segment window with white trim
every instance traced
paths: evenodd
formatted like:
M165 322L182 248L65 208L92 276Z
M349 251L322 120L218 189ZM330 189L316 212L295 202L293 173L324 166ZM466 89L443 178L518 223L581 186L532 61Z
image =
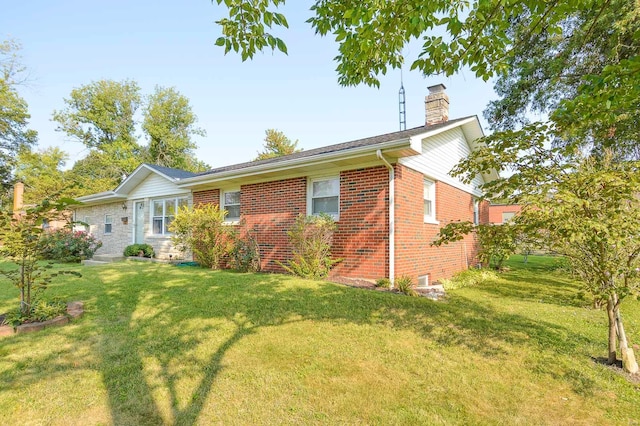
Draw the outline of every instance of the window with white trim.
M425 178L423 184L424 213L424 222L436 222L435 201L435 182Z
M309 206L308 210L310 215L317 215L323 213L328 214L337 220L339 216L339 204L340 182L339 177L331 177L329 178L322 178L312 179L309 184L308 192L309 202Z
M107 214L106 216L105 214L104 225L104 234L111 234L112 232L112 228L113 220L112 215Z
M180 208L188 205L188 197L176 197L174 198L170 198L157 200L153 200L151 209L152 215L152 233L155 235L167 235L171 234L169 231L169 226L175 217Z
M515 215L515 212L503 212L502 215L502 223L506 223L513 219Z
M225 221L235 222L239 221L240 217L241 203L241 190L234 190L232 191L225 191L222 193L221 202L222 210L226 212Z
M479 219L480 209L480 204L479 200L475 199L474 200L473 209L474 207L473 214L474 214L473 219L474 224L477 225L480 223L480 217Z

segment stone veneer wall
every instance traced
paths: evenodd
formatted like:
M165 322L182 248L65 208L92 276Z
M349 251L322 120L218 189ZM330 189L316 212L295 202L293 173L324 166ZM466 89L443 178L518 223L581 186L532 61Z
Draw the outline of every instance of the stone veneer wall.
M172 243L170 236L156 236L150 235L151 226L149 216L150 212L151 198L142 200L126 200L127 210L122 209L123 201L95 206L77 207L75 214L76 221L84 221L88 217L89 232L103 243L102 247L97 251L95 255L122 255L125 248L133 243L134 221L134 201L144 201L144 214L145 242L153 247L158 259L169 259L169 254L174 259L191 259L190 253L185 254L177 250ZM106 235L104 231L104 222L106 214L111 214L113 218L112 225L112 232ZM123 222L122 218L126 218L126 223Z

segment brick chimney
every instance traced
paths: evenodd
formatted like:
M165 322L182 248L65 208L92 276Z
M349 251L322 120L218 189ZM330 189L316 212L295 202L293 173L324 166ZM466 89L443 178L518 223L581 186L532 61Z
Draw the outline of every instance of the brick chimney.
M425 125L427 126L447 122L449 117L449 99L445 91L446 87L442 84L438 84L428 87L429 93L425 98Z
M23 209L24 205L23 202L24 188L24 184L21 182L16 182L14 185L13 209L13 212L19 212Z

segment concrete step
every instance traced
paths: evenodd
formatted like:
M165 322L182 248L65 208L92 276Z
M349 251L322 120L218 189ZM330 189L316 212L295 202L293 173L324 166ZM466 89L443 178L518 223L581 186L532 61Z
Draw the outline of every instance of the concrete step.
M99 261L93 260L82 260L81 264L87 266L88 266L107 265L112 262Z
M102 255L94 255L92 259L90 260L109 263L123 261L125 257L119 254L104 254Z

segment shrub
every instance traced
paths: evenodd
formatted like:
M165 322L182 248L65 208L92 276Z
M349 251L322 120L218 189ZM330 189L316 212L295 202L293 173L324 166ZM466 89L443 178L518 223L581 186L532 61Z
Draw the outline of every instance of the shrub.
M4 319L4 324L10 325L14 327L29 322L43 322L66 314L67 304L63 301L57 298L50 301L41 300L37 299L32 303L28 312L23 313L20 309L16 309L7 313Z
M413 297L418 296L418 293L414 290L412 278L408 276L404 275L399 277L395 280L395 286L398 291L408 296L412 296Z
M224 259L232 254L237 239L234 226L224 224L225 211L221 211L217 205L207 204L202 204L190 210L186 207L182 207L170 225L169 230L173 232L172 241L181 252L191 251L198 262L201 266L216 269L221 267Z
M380 278L382 279L378 279L375 284L375 287L381 288L385 288L389 289L391 287L391 283L389 279L387 278Z
M260 258L258 245L256 240L248 233L245 238L236 238L233 249L231 253L231 257L232 267L237 270L243 272L256 272L260 270Z
M290 242L293 247L293 258L287 261L286 265L277 261L277 263L290 273L305 278L318 279L326 277L332 266L342 259L332 259L330 251L336 226L335 222L331 216L324 214L317 216L298 216L292 228L287 232Z
M155 253L153 247L148 244L133 244L126 247L123 253L123 255L127 257L132 256L140 256L141 252L144 257L151 258L155 257Z
M102 242L98 240L89 233L82 231L73 231L67 228L63 228L43 233L41 237L41 256L43 259L54 260L60 262L79 262L84 259L88 259L92 258L96 251L102 246Z
M445 290L450 290L478 285L490 281L496 280L499 276L494 271L487 269L467 269L469 270L462 271L456 274L450 279L444 279L439 281L443 286Z

